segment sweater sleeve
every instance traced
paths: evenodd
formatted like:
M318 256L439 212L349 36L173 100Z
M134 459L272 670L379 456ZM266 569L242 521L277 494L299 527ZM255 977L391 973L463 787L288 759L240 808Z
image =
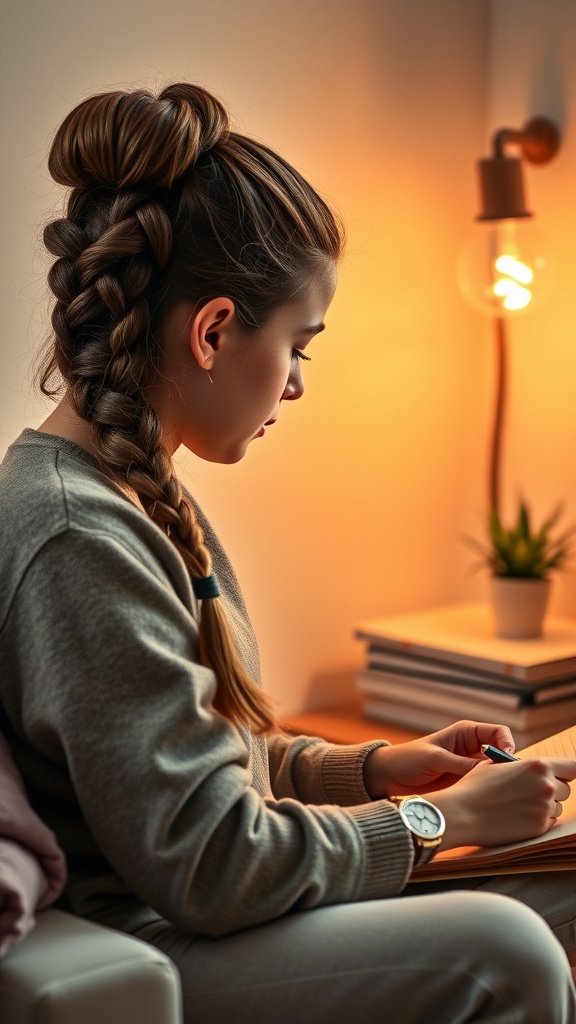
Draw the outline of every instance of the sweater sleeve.
M291 798L265 799L251 785L248 748L240 732L211 706L216 684L212 672L197 663L195 620L157 560L144 561L139 551L102 532L70 528L43 545L21 581L11 614L16 641L20 645L28 738L48 757L66 765L82 815L97 845L116 873L142 901L182 929L216 936L267 921L292 909L394 895L405 885L413 863L413 846L395 807L385 800L343 808L330 805L310 806Z
M288 796L311 803L332 803L344 806L366 803L371 800L364 786L363 773L364 761L370 752L380 746L389 745L385 740L343 745L330 743L316 737L303 736L293 737L279 732L268 740L268 747L271 783L274 794L278 797Z

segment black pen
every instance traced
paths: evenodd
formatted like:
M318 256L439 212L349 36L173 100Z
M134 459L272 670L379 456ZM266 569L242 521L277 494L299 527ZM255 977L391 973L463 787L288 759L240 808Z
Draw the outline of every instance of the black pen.
M481 752L495 763L503 763L520 760L519 758L496 747L489 744L483 744L481 747Z

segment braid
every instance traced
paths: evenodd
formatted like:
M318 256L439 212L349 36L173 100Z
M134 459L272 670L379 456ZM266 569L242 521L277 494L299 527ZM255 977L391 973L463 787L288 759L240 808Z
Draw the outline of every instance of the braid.
M186 499L163 440L161 423L146 394L157 378L162 357L156 331L175 302L225 294L233 298L240 323L258 327L282 301L288 301L305 276L327 257L337 259L343 238L331 211L297 172L264 146L230 131L226 112L221 103L199 86L182 83L169 86L156 98L144 90L105 93L87 99L71 111L56 133L47 163L54 180L71 188L66 216L47 225L44 234L45 245L56 258L47 278L55 299L51 320L54 336L37 372L42 392L55 396L64 380L74 411L92 426L93 453L106 474L135 493L144 512L170 538L195 581L211 576L211 557L191 503ZM199 651L200 661L214 671L217 681L215 706L234 721L261 733L275 726L271 701L249 676L236 649L223 602L217 596L200 600Z

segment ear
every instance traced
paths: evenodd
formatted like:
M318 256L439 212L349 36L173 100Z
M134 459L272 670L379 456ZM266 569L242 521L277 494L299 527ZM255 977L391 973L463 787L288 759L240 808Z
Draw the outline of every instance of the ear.
M213 367L215 352L221 348L225 340L227 331L235 317L235 305L229 297L219 297L210 300L201 306L194 316L189 328L189 344L190 350L200 368L204 370L209 370Z

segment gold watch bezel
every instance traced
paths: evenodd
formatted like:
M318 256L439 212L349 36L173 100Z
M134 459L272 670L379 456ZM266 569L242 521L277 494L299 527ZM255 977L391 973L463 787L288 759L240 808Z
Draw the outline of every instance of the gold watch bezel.
M418 845L424 849L435 849L441 842L446 829L446 824L444 816L438 807L425 797L419 794L411 794L403 796L392 796L388 799L397 806L403 822L405 826L414 837ZM434 812L438 815L440 823L438 832L432 837L419 831L417 827L407 816L404 806L408 803L417 801L423 803L433 808Z

